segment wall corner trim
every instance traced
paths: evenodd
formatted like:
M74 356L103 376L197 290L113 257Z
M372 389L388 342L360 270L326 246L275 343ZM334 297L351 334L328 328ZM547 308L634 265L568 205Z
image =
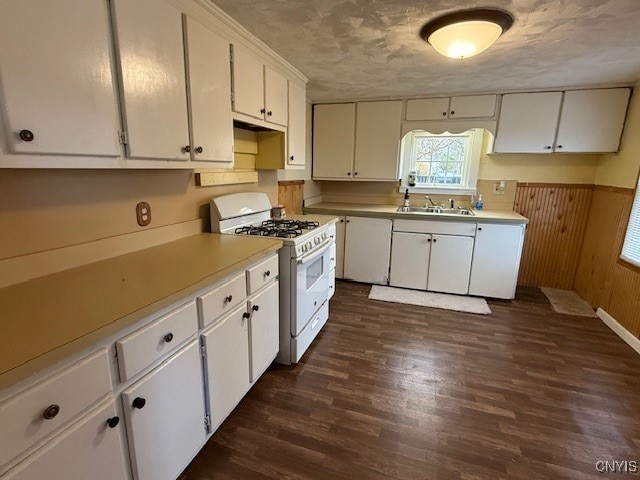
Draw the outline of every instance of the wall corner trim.
M604 310L602 308L598 308L596 312L597 316L613 331L639 354L640 354L640 340L625 328L616 320Z

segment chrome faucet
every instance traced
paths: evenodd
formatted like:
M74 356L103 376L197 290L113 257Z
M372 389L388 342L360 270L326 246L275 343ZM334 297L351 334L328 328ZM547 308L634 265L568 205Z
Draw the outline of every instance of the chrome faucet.
M425 196L426 201L425 204L425 208L428 208L430 202L431 206L438 208L439 206L434 203L430 196Z

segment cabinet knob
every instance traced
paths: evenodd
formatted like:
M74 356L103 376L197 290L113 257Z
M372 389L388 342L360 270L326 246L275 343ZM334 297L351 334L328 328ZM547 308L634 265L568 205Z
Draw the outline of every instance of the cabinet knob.
M358 175L358 172L354 172L354 176Z
M43 415L42 413L43 418L47 420L52 419L56 417L60 411L60 406L56 404L52 404L44 410Z
M437 239L433 239L433 242L436 243L437 241Z
M252 307L252 311L257 311L255 312L259 311L259 305L253 305Z
M201 146L199 146L195 148L195 152L196 154L200 154L203 153L203 147Z
M428 241L426 242L431 242L431 238L430 238L426 240Z
M133 400L132 405L133 407L137 409L143 409L146 404L146 399L141 397L137 397Z
M453 115L455 114L455 111L452 110L451 112L450 110L450 114Z
M265 108L261 108L260 112L261 114L265 114L266 113L266 109Z
M247 319L250 318L250 313L248 312L244 312L243 315L243 319Z
M272 116L273 112L272 114L272 111L268 110L270 111L267 111L267 116Z
M25 129L24 129L19 132L19 135L20 139L26 142L30 142L34 140L34 135L32 131Z
M291 162L294 161L294 156L292 156L294 155L290 156L290 158L289 158Z
M264 276L267 277L269 277L271 274L270 270L268 270L264 272Z
M546 149L551 149L552 148L549 144L548 146L543 147Z
M173 340L174 336L172 332L168 333L164 336L164 340L166 343L170 343Z
M478 227L478 231L481 231L483 229L480 227Z
M349 221L347 218L346 223L350 223L350 219Z
M343 223L344 221L344 219L340 219L340 223Z
M185 145L187 146L182 147L182 151L185 153L189 153L191 150L191 149L190 145Z
M347 175L350 176L351 174L351 172L347 172Z
M224 299L226 303L230 303L232 301L233 297L234 296L230 295L226 297L224 298L226 299Z
M120 420L121 419L117 416L114 417L110 418L106 420L106 422L109 428L114 428L119 424Z
M557 145L557 148L561 149L563 146L561 145Z
M447 114L446 110L445 112L442 113L443 116L446 116Z

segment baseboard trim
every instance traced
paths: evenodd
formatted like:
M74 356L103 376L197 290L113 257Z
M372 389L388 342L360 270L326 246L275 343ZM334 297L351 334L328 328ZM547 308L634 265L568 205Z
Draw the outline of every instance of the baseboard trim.
M636 337L624 327L614 318L601 308L598 308L596 313L601 320L622 339L630 346L640 355L640 340Z

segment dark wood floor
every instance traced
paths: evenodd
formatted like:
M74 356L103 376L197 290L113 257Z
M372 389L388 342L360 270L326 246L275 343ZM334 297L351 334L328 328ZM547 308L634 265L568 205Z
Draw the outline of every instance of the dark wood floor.
M298 366L273 366L259 381L186 470L181 480L228 479L403 479L528 479L629 478L628 474L598 474L596 461L640 460L640 357L597 319L556 314L538 289L520 290L514 302L489 301L493 315L483 316L368 300L369 285L339 282L331 307L330 321Z

